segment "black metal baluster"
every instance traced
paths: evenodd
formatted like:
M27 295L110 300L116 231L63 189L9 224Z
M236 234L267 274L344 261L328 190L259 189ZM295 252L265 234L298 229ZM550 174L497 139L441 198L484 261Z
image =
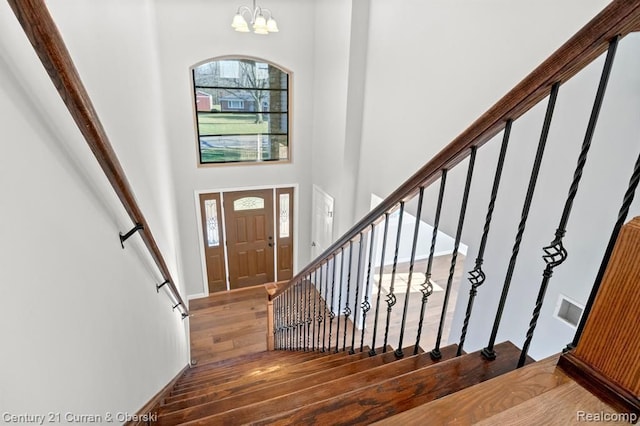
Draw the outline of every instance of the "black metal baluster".
M469 280L471 284L471 288L469 294L469 298L462 329L461 336L457 351L456 356L460 356L463 352L464 345L475 298L479 287L483 284L486 279L486 275L482 269L482 265L484 260L484 255L496 200L507 150L512 123L513 122L510 118L506 123L501 147L494 177L492 190L488 207L480 245L474 268L469 274Z
M315 269L313 273L313 286L311 286L312 297L313 303L312 316L309 318L312 323L312 332L311 347L312 351L315 351L316 333L316 324L317 316L316 312L317 292L317 269Z
M394 291L395 278L397 270L397 264L400 244L402 225L404 210L404 202L400 202L398 225L394 253L394 258L390 283L390 289L389 293L386 297L387 309L387 313L384 337L383 353L387 351L388 335L393 305L394 306L397 300Z
M419 233L423 200L424 194L424 187L420 187L420 190L418 200L418 205L416 215L416 222L414 228L412 247L408 277L403 310L403 314L401 322L399 341L398 346L394 353L397 358L402 358L404 355L402 348L405 327L409 304L410 290L412 280Z
M334 306L335 284L336 260L336 255L334 252L333 256L332 269L331 280L332 284L331 285L332 289L331 294L330 317L329 331L329 335L327 351L330 351L331 347L332 335L332 328L333 322L335 318Z
M385 216L384 223L385 221L382 247L381 254L381 259L379 275L378 284L378 289L376 305L374 321L374 325L372 343L369 353L370 356L376 356L376 349L375 345L380 306L380 301L382 290L382 280L384 269L384 261L387 239L388 233L389 217L389 213L385 213Z
M442 356L440 350L440 346L442 338L451 288L457 260L457 256L462 234L466 211L473 173L477 149L475 146L471 148L471 153L468 168L464 192L461 207L455 241L452 256L447 284L444 297L438 332L435 347L430 353L432 359L440 359Z
M305 303L304 292L304 280L301 280L298 284L298 302L300 307L298 310L298 349L303 351L304 347L304 307Z
M296 302L297 306L295 312L296 310L296 350L300 350L301 348L302 330L301 326L302 322L302 306L301 300L302 302L301 282L296 282Z
M361 231L359 241L358 258L356 279L354 304L353 315L353 326L352 333L351 348L349 352L351 354L355 354L355 338L356 332L357 310L359 299L359 290L361 283L361 273L363 253L364 249L363 242L363 234ZM364 330L364 324L363 327Z
M320 265L319 269L318 292L318 308L316 320L317 320L317 343L316 347L319 352L321 349L320 343L321 337L321 327L323 318L322 309L323 300L322 295L323 268L324 265Z
M293 350L293 293L293 289L291 286L287 291L287 307L288 311L287 316L287 350Z
M375 232L375 225L372 223L369 238L369 254L367 270L366 286L364 294L364 298L361 305L362 313L362 323L363 325L361 334L360 347L360 352L363 352L364 346L364 338L366 326L366 318L367 314L371 307L369 300L370 278L371 274L371 270L373 259L373 253L375 238L374 240Z
M438 198L434 222L429 256L425 276L425 280L421 286L420 290L422 294L421 304L421 308L415 346L413 354L416 355L419 351L421 336L428 297L433 293L433 286L430 281L433 261L438 231L440 217L445 189L446 185L447 169L443 169L442 171Z
M345 307L343 311L345 318L345 323L343 341L343 351L347 350L346 349L346 342L348 331L348 323L351 312L349 305L350 286L351 282L352 266L353 241L349 241L349 256L348 261L347 280L347 284L345 300Z
M299 329L298 320L298 310L299 306L298 299L298 283L296 282L293 287L292 298L292 339L293 337L292 346L293 351L298 349L298 333Z
M340 268L339 287L338 303L337 310L339 312L341 311L342 297L342 292L344 272L344 245L341 249L341 264ZM335 352L339 351L340 324L340 319L338 315L336 330L336 345Z
M308 279L306 285L307 290L308 306L306 322L307 334L307 338L305 350L309 350L312 339L311 334L311 326L313 322L312 311L312 281L311 283L312 276L309 272Z
M568 253L563 245L563 240L575 198L577 193L593 138L593 136L598 119L615 55L619 36L616 36L610 43L591 114L573 178L558 227L555 233L555 237L549 246L544 247L544 253L543 258L546 265L530 323L528 328L518 364L518 368L524 366L528 352L542 307L547 289L555 268L565 261Z
M323 331L322 348L322 352L324 352L326 347L326 341L327 333L326 335L327 327L327 312L328 292L328 286L329 264L329 260L325 263L326 272L324 276L325 286L325 297L323 301Z
M556 82L552 86L546 111L542 130L535 158L519 224L506 276L488 346L482 350L482 354L485 359L492 360L496 357L494 346L512 278L530 209L544 152L556 101L560 83Z
M302 311L301 320L301 349L306 352L307 332L307 326L306 328L307 320L307 284L308 282L306 278L302 278L300 285L301 289L301 306L303 307Z
M565 348L565 352L573 349L577 346L582 334L587 320L598 292L604 275L621 229L625 222L635 195L640 179L640 154L636 161L632 175L630 179L628 187L625 193L621 207L619 211L617 220L614 226L606 249L591 291L583 312L581 319L572 342Z

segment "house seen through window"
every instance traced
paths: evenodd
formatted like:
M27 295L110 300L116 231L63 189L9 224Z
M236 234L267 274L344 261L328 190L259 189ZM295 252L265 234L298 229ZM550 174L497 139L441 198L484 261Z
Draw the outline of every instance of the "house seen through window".
M200 164L244 162L273 162L289 160L289 74L270 63L258 60L241 58L237 59L225 58L204 63L193 68L192 72Z

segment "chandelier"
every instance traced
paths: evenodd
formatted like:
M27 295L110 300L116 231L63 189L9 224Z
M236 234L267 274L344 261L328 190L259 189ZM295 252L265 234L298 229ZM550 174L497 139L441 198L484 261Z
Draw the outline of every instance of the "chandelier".
M264 35L279 31L276 20L274 19L270 10L256 5L256 1L253 0L253 10L247 6L240 6L232 22L232 27L239 32L250 32L249 23L252 25L254 33Z

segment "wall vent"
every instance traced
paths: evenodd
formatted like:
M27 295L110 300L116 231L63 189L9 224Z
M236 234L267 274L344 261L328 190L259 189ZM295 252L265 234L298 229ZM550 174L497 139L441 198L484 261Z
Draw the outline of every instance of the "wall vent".
M566 296L561 294L559 297L554 316L564 322L571 326L572 328L576 328L578 325L584 309L584 306L572 300Z

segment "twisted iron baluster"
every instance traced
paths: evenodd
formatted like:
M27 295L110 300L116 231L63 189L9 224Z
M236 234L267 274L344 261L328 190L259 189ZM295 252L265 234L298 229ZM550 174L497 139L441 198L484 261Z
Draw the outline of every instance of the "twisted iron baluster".
M388 232L389 217L389 213L385 213L385 216L384 223L385 221L382 247L381 254L381 263L378 282L378 289L374 322L374 328L373 333L372 344L369 353L370 356L376 356L376 349L375 345L379 313L380 299L381 294L382 290L382 279L384 268L384 260L387 240Z
M357 270L355 290L354 307L353 312L354 313L353 320L353 324L351 345L350 354L354 354L355 352L356 319L357 319L357 309L359 298L359 290L361 282L361 274L363 251L363 234L361 231L359 241L358 245L359 245L358 257Z
M321 327L323 316L321 312L322 308L323 300L322 295L323 265L320 265L319 269L319 273L318 300L318 308L316 320L317 322L317 344L316 346L319 351L321 350L320 342L321 338Z
M597 294L616 242L621 229L626 220L630 208L634 199L637 188L640 181L640 154L636 161L632 175L630 179L628 187L623 198L623 202L619 211L617 220L614 226L594 283L573 340L565 349L564 352L574 349L578 344Z
M402 348L405 327L408 310L410 291L414 267L417 246L421 216L424 193L424 187L420 187L417 211L416 216L416 221L414 229L412 248L410 259L410 263L404 302L403 314L401 323L399 341L398 346L394 353L397 358L402 358L404 355Z
M313 286L311 286L311 295L313 302L312 314L310 318L312 331L311 347L312 351L315 351L316 323L317 317L316 313L317 291L317 269L315 269L313 273Z
M482 356L486 359L491 360L495 359L496 355L494 349L495 342L509 290L519 251L530 209L544 152L555 105L558 93L560 83L556 82L552 86L546 111L542 130L533 166L518 228L501 295L488 346L481 351Z
M363 352L364 346L364 339L366 324L366 318L367 314L371 307L369 300L370 280L373 257L375 225L371 223L371 229L369 237L369 252L366 283L366 288L364 293L364 297L363 301L361 305L362 313L362 322L363 326L361 334L360 347L360 352Z
M349 307L349 299L351 278L352 264L353 241L351 240L349 243L349 255L347 275L347 284L345 300L345 307L343 311L345 318L345 323L343 341L343 351L347 350L346 349L346 340L348 332L348 325L349 317L352 313Z
M391 277L389 294L386 296L387 310L387 314L384 338L383 353L387 351L388 334L392 310L393 306L395 305L397 300L394 291L394 285L396 273L400 242L404 208L404 202L400 202L398 226L395 245L394 258Z
M433 286L430 281L433 261L441 211L442 207L446 183L447 169L443 169L442 171L438 198L434 222L429 256L425 276L425 280L421 286L420 290L422 294L421 307L415 345L413 353L414 355L418 354L419 350L425 312L428 298L433 292Z
M615 56L619 36L616 36L610 43L596 96L579 157L562 215L552 243L543 249L545 253L543 257L546 264L536 303L523 346L517 368L524 366L543 303L547 288L555 268L566 260L567 252L563 245L562 239L566 233L566 227L579 186L590 148L602 103Z
M341 249L341 259L340 274L339 287L338 304L337 308L339 313L341 309L342 299L342 292L344 272L344 245ZM335 352L337 353L339 350L340 323L340 320L338 316L336 331L336 345ZM345 326L346 328L346 323Z
M299 339L298 344L299 350L304 350L305 334L305 306L304 283L304 278L298 283L299 295L299 305L300 305L298 321L299 335Z
M327 319L326 321L327 315L328 289L329 263L328 259L326 265L326 272L324 277L325 285L325 298L323 302L323 312L324 310L323 316L324 320L323 321L323 332L322 349L324 353L326 345L326 340L327 334L326 336Z
M328 346L327 350L330 351L331 347L332 333L332 328L333 322L336 316L334 310L334 303L335 285L336 259L336 255L334 252L333 256L331 280L332 281L331 288L332 286L331 297L331 303L329 317L330 317L329 326L329 333Z
M501 148L494 178L492 190L489 203L480 245L477 257L475 261L475 266L473 270L469 272L469 279L471 286L468 303L463 324L460 341L458 347L456 356L460 356L463 352L464 343L465 343L468 326L478 288L484 283L486 276L482 268L484 254L496 201L506 154L512 123L513 121L510 119L506 121Z
M456 265L458 252L464 223L466 210L472 179L477 147L471 147L471 153L468 167L465 187L461 207L455 241L452 256L447 284L444 297L442 310L436 343L435 347L430 353L431 358L436 360L441 358L440 346L446 317L446 313Z
M280 310L280 302L281 300L279 296L273 302L273 309L274 317L273 321L274 327L273 331L274 337L274 345L275 349L280 349L280 341L279 343L281 324L281 316L282 312Z
M312 341L311 330L311 326L313 322L311 303L312 297L311 278L312 276L310 272L308 276L308 280L306 283L308 303L307 306L308 306L306 322L307 334L307 339L306 346L305 350L308 350Z

